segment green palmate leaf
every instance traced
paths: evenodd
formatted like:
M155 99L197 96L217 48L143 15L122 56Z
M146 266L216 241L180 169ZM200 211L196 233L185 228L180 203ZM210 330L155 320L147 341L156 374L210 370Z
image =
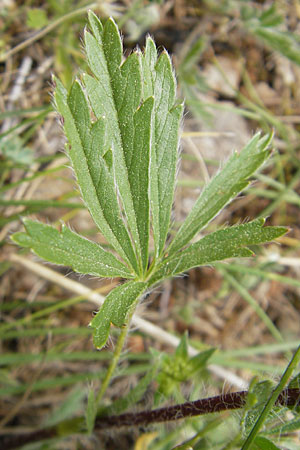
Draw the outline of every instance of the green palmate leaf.
M246 246L268 242L286 233L287 229L283 227L263 227L264 219L260 218L249 223L235 226L214 232L206 236L196 243L191 245L184 250L166 258L160 265L157 270L150 279L148 283L153 284L163 279L177 275L190 269L197 266L211 264L211 263L233 257L243 257L252 256L253 252L248 249Z
M258 132L242 150L240 154L235 153L229 160L225 166L211 181L202 192L188 216L176 235L168 250L169 255L173 254L184 246L200 231L219 213L224 206L228 203L241 191L249 184L248 179L263 163L268 157L270 153L269 146L271 140L271 136L265 136L261 138Z
M170 58L167 52L163 52L157 60L157 53L155 45L152 39L148 36L144 56L142 61L143 73L143 97L154 96L154 111L152 127L150 169L150 196L152 221L156 258L160 255L164 247L170 224L170 218L174 192L176 169L178 154L178 132L183 110L183 105L176 105L176 85Z
M136 259L130 238L122 220L113 178L105 159L105 154L109 149L107 145L106 122L103 117L92 125L88 104L78 81L74 83L69 95L60 82L56 80L55 100L57 109L63 117L65 131L69 141L69 149L68 153L72 163L83 198L95 222L108 241L125 261L130 263L133 268L137 270Z
M84 81L89 100L95 115L99 119L103 117L107 118L109 139L112 149L113 172L137 252L141 257L141 266L145 271L148 261L149 217L149 174L151 127L153 99L147 98L141 105L142 97L142 79L140 57L140 52L132 53L122 65L122 45L118 29L112 18L107 21L104 27L94 14L90 12L89 19L93 34L85 32L85 43L88 62L94 76L84 75Z
M99 311L90 324L93 329L93 341L96 348L102 348L105 344L109 335L110 325L113 324L116 326L121 327L126 324L126 320L131 309L145 290L147 287L147 283L132 280L118 286L109 293Z
M178 155L178 132L184 106L176 103L176 84L170 58L165 50L158 58L156 46L151 38L147 38L144 55L139 49L122 62L122 43L118 29L113 19L108 19L103 26L97 17L90 11L89 16L90 31L85 31L85 46L90 73L82 75L82 81L76 80L68 93L58 79L54 96L56 107L61 116L69 143L67 148L83 199L96 224L118 257L98 245L79 236L63 225L61 232L50 226L28 220L23 221L27 232L13 234L13 240L23 246L32 248L35 253L51 262L70 266L76 271L104 277L122 277L130 280L111 291L91 324L95 346L99 348L106 344L111 324L121 327L127 326L139 297L151 286L167 278L184 272L199 265L209 264L231 257L253 255L247 246L267 242L285 233L287 229L276 227L263 227L263 219L215 232L186 248L191 239L217 215L226 204L248 185L249 178L269 155L270 135L262 138L257 134L241 152L232 156L224 168L205 188L165 254L165 246L169 230ZM148 269L148 255L150 224L152 228L154 243L154 257ZM193 359L190 371L200 366L201 359ZM199 46L189 56L193 64ZM88 428L92 427L93 412L91 408Z
M82 237L72 231L63 224L61 232L51 226L27 219L23 219L26 232L19 232L14 234L12 238L17 244L30 248L39 256L51 262L72 267L74 271L101 277L119 277L130 278L133 276L125 265L119 261L114 255L104 250L101 246Z

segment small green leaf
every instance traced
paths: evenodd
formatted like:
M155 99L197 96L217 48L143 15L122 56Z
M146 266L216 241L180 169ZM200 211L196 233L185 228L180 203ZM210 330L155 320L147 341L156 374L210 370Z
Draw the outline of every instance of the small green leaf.
M85 45L89 65L95 77L84 75L84 81L87 93L96 118L107 117L108 127L108 138L111 143L113 167L113 171L128 223L129 228L139 257L142 270L146 269L148 260L149 216L149 201L148 196L151 128L152 112L152 103L150 99L141 106L142 93L141 65L139 52L132 53L121 66L122 54L122 44L118 29L113 19L107 20L103 28L91 12L90 17L90 23L93 34L85 32Z
M207 362L216 349L210 349L199 353L193 357L189 357L188 352L188 337L186 333L181 339L174 355L164 355L162 362L162 368L157 378L157 381L159 385L158 390L158 399L161 394L168 396L172 393L180 388L180 384L188 380L200 370L206 366Z
M134 135L133 142L134 152L129 169L133 198L134 207L137 214L137 223L140 240L142 263L143 268L146 269L148 262L148 253L150 218L150 208L148 192L149 184L150 145L151 129L147 124L151 123L151 118L153 106L153 98L149 97L134 114Z
M266 44L275 50L279 52L284 56L298 65L300 65L300 48L299 41L296 39L294 34L287 32L283 32L279 30L269 28L257 27L254 32L254 34L264 40Z
M24 247L29 247L39 256L51 262L72 267L74 271L101 277L121 277L130 278L133 276L125 265L119 261L114 255L104 250L101 246L82 237L72 231L63 224L61 233L54 227L24 218L24 224L26 232L19 232L12 235L12 239L18 244Z
M274 2L270 7L263 11L262 12L259 17L259 21L262 27L273 27L280 24L284 21L284 17L277 12L277 6Z
M190 269L197 266L211 264L211 263L233 257L245 257L254 255L247 247L249 245L259 244L273 240L287 232L287 229L283 227L263 227L265 220L261 218L248 223L231 227L217 231L206 236L196 243L191 245L184 250L169 257L164 260L149 281L151 285L162 279L177 275Z
M180 342L176 349L175 353L175 357L182 360L186 360L189 358L188 351L188 334L189 333L185 332L180 340Z
M154 97L154 111L152 127L151 148L150 177L150 195L152 222L155 245L155 251L156 257L159 257L164 247L169 229L171 210L173 201L178 152L178 138L179 126L183 110L183 105L176 106L176 84L169 55L164 51L157 60L157 50L151 37L147 38L145 53L142 60L143 74L143 94L145 99L150 95Z
M97 122L92 125L90 115L89 107L82 89L79 83L75 82L72 87L69 96L59 80L55 80L56 84L55 97L56 105L64 120L64 128L69 141L69 154L83 198L96 224L108 241L119 254L123 258L137 271L136 259L129 235L122 220L113 177L105 160L102 156L109 150L107 146L107 128L104 118L99 118Z
M134 281L130 281L118 286L109 293L99 311L90 324L93 329L93 341L96 348L100 349L105 345L109 335L110 325L113 324L118 327L122 327L126 322L129 312L132 306L139 298L146 289L148 285L144 282Z
M98 40L101 40L101 36L103 31L103 27L101 22L97 16L92 12L94 11L89 10L88 15L88 17L89 23L93 33Z
M190 359L188 362L187 368L187 372L191 375L192 375L201 369L202 369L206 366L208 361L213 354L216 350L215 348L212 348L199 353Z
M265 437L263 436L257 436L254 441L254 445L257 450L279 450L281 449L277 446L271 441Z
M154 92L155 78L155 66L157 59L157 51L156 46L152 38L148 35L146 42L144 56L142 59L143 81L143 98L145 99L151 96L153 96Z
M216 216L226 204L230 202L234 197L248 185L248 179L263 163L270 155L269 144L270 146L271 136L265 136L261 138L258 132L243 149L240 154L235 153L229 160L226 165L211 181L202 192L188 216L176 235L168 250L169 256L182 248Z
M248 5L242 8L242 17L244 20L245 27L255 36L264 41L264 43L272 49L279 52L285 57L297 64L300 65L300 42L297 34L284 30L284 17L278 8L277 2L273 2L269 8L264 9L262 13L258 13L258 10Z

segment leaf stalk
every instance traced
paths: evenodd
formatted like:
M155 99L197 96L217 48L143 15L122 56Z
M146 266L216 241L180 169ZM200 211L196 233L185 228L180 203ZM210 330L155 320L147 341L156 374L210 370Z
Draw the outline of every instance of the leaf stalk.
M134 313L138 300L136 300L131 306L127 317L127 321L121 329L115 348L112 359L109 366L98 393L96 397L96 405L99 405L109 385L121 355L122 350L128 333L132 317Z

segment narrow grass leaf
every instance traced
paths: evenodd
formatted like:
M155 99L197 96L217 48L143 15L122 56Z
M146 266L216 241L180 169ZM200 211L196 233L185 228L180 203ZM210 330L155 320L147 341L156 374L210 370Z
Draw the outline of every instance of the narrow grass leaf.
M49 389L56 389L56 391L58 387L64 387L72 385L81 382L85 383L90 380L98 380L104 378L105 374L105 370L102 371L90 372L83 372L70 375L62 376L60 375L54 378L44 378L33 383L31 379L28 383L23 383L16 386L14 385L6 385L5 386L3 382L4 387L0 387L0 397L4 396L11 395L21 394L25 392L30 388L32 392L41 391L45 390L49 395ZM151 368L150 364L142 364L134 364L129 367L122 370L122 375L127 376L125 375L139 374L144 373Z
M86 411L86 415L85 419L86 419L87 432L89 435L93 432L97 411L97 407L94 390L91 388L89 388L88 397L88 399Z
M98 412L97 416L107 416L112 415L119 414L127 410L132 406L136 405L144 397L145 393L153 379L157 369L156 363L146 374L144 377L140 379L136 386L131 389L128 394L122 397L118 397L112 404L106 407L101 408Z
M147 256L144 240L148 241L146 234L146 228L149 234L148 218L144 224L144 220L149 216L148 184L151 119L150 108L151 102L141 106L142 92L140 53L136 52L132 54L121 65L122 55L122 45L118 29L113 19L107 20L103 28L94 14L90 13L90 23L93 34L85 32L85 46L89 65L95 77L84 75L85 87L96 118L107 117L109 138L111 142L114 178L123 204L129 227L137 252L141 257L141 267L145 269ZM139 142L139 136L141 119L143 119L143 134ZM143 155L142 163L138 164L136 152Z
M58 264L69 266L75 271L84 274L88 274L100 277L119 277L130 278L133 276L127 267L123 264L112 254L104 250L101 246L82 237L77 234L63 224L61 233L54 227L24 218L24 225L27 232L19 232L12 235L13 241L22 246L31 248L37 255L48 261Z
M252 429L242 447L242 450L247 450L251 448L253 443L258 435L259 431L265 423L272 410L279 395L283 390L288 382L289 379L298 365L300 361L300 346L298 348L290 361L283 374L279 382L275 388L270 395Z
M84 390L80 387L76 387L70 391L62 403L52 411L49 417L47 417L43 424L44 427L50 427L70 418L77 414L82 410L83 402L85 394Z
M96 348L101 349L105 344L109 335L110 325L113 324L118 327L122 327L126 322L129 312L132 306L139 298L146 289L148 283L136 281L129 281L112 290L108 295L99 311L90 324L93 329L93 341Z
M231 227L217 231L206 236L196 243L191 245L183 251L179 252L175 255L168 257L162 262L156 273L148 280L152 284L162 279L182 273L194 267L207 264L233 257L243 257L252 256L253 252L246 246L268 242L286 233L287 229L283 227L263 227L265 220L261 218L248 223Z
M81 209L85 209L85 206L81 203L70 202L58 200L35 200L37 199L30 200L24 199L26 200L7 200L0 198L0 206L23 206L27 207L32 211L39 211L46 208L62 208ZM14 217L17 215L12 215L8 217Z
M106 123L103 117L92 125L88 103L80 85L77 81L73 84L69 96L60 82L56 80L55 100L57 108L64 120L64 128L69 141L69 149L68 153L72 163L83 198L95 222L107 240L121 256L137 270L136 259L129 235L122 220L113 178L103 156L107 149Z
M176 105L176 84L171 62L170 58L167 52L163 52L157 60L157 52L153 40L149 37L146 43L145 53L142 60L143 74L143 94L145 99L150 95L154 96L154 109L151 144L150 180L150 197L152 221L156 256L158 257L163 250L169 229L171 211L174 194L175 179L178 153L178 135L180 122L183 110L183 105Z
M290 420L286 423L282 424L282 423L276 427L271 428L270 430L266 430L266 433L274 435L275 434L279 434L279 435L291 433L295 432L300 430L300 419L298 418L293 419L295 420Z
M235 153L229 160L223 169L210 182L200 195L190 213L176 235L168 250L169 255L174 253L182 248L218 214L224 206L228 203L241 191L248 185L250 176L260 167L270 154L269 145L272 137L268 135L261 138L258 132L242 150L240 154Z
M284 19L283 17L277 9L277 6L274 2L270 7L262 11L259 16L259 22L261 26L266 27L274 27L283 23Z

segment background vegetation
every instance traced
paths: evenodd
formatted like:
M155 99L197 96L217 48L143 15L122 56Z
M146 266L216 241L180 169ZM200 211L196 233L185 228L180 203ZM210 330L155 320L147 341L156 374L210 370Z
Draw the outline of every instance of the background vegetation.
M290 226L292 231L279 242L256 250L258 257L190 271L189 276L168 281L145 300L139 312L155 329L140 326L131 332L119 371L105 397L105 402L114 414L127 409L137 411L242 389L253 379L277 381L284 370L292 352L300 343L299 328L300 311L299 302L299 175L300 71L299 26L300 10L297 2L203 1L147 1L93 2L48 0L43 2L3 1L0 10L0 71L1 112L0 147L1 304L0 413L1 433L21 433L84 414L89 386L98 386L110 359L113 342L103 352L94 351L88 324L99 302L117 283L78 276L69 270L48 266L12 245L8 239L11 233L22 229L20 217L29 216L56 225L61 219L89 238L99 241L99 236L81 202L67 159L63 153L64 137L51 104L51 73L55 74L69 85L79 68L85 69L80 40L88 9L93 9L102 19L112 15L124 32L124 45L129 53L138 44L142 47L146 33L152 33L157 44L171 53L176 68L179 94L187 103L182 133L181 162L173 219L176 224L185 218L201 188L235 149L240 149L258 129L275 132L273 157L251 186L209 226L211 232L223 223L236 224L243 217L269 216L268 224ZM250 429L257 414L244 412L193 418L177 424L102 433L98 436L73 437L37 448L101 448L170 449L189 440L185 448L239 448L241 433ZM270 416L259 448L287 448L299 448L297 411L284 409ZM194 368L184 347L186 332L191 346L198 351L218 348ZM171 336L182 338L181 346L175 351L178 341ZM267 388L257 395L269 393Z

